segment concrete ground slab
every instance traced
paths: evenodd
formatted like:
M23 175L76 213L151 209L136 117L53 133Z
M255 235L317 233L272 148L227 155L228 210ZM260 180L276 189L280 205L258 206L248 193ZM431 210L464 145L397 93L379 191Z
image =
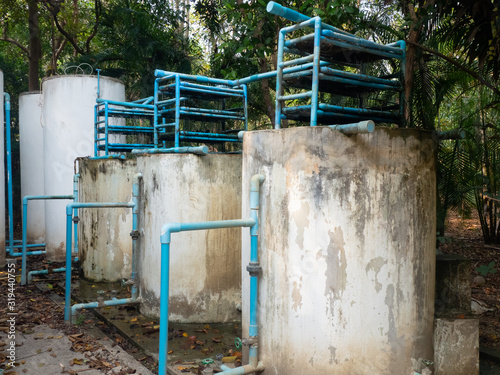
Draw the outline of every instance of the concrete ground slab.
M135 370L135 374L146 375L154 374L136 361L133 357L117 346L113 346L109 339L104 337L97 341L100 348L94 351L78 352L72 351L73 343L68 335L57 329L52 329L44 325L36 326L27 333L16 332L14 341L10 340L4 332L0 332L0 341L7 345L0 347L10 355L9 350L11 341L15 343L15 365L13 369L17 374L38 375L43 374L80 373L84 369L86 375L118 374L131 373L127 369ZM99 364L98 368L91 369L94 364ZM5 369L5 373L10 372Z

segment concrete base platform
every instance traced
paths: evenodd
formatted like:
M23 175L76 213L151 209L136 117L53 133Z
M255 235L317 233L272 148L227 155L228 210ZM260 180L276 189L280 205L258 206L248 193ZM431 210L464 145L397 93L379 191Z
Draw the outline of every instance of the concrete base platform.
M434 351L435 375L479 375L479 321L476 319L451 319L435 318L434 343Z

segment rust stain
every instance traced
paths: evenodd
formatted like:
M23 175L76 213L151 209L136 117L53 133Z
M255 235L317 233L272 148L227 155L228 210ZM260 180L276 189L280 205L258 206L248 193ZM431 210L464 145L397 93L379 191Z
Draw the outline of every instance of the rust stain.
M302 306L302 305L301 285L296 282L298 281L294 281L293 284L292 299L293 303L292 307L296 313Z

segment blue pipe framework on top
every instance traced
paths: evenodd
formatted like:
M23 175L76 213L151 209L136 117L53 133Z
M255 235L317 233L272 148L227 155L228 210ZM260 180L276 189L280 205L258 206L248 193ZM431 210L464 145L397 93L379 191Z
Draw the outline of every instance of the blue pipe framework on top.
M142 178L142 174L138 173L134 177L133 183L132 202L75 202L67 204L66 213L67 217L66 234L66 268L65 291L65 321L71 322L79 309L121 305L139 303L138 299L137 278L137 241L139 237L138 224L138 210L140 189L139 185ZM112 300L83 303L71 305L71 270L72 254L71 250L72 228L72 218L75 209L82 208L120 208L132 208L133 219L131 235L132 239L132 267L131 278L128 283L132 285L131 298L119 299L113 298Z
M170 253L171 233L187 231L242 227L249 227L251 236L251 251L250 262L247 269L251 276L250 293L250 316L249 337L242 342L250 347L249 364L235 369L223 368L224 374L240 374L255 373L264 369L264 365L258 361L258 320L257 315L258 293L258 279L261 269L258 259L258 216L260 196L259 190L265 178L259 174L251 177L250 190L250 218L244 219L188 223L167 223L162 227L161 240L161 270L160 293L160 321L159 344L159 375L167 375L168 367L167 362L168 354L168 332L169 298Z
M248 101L247 84L276 77L276 97L275 128L279 129L283 120L291 121L287 125L301 124L334 126L372 120L378 123L404 125L404 112L405 102L403 89L406 58L406 46L404 40L384 45L361 38L323 22L320 17L309 17L272 1L267 4L267 11L296 23L280 30L278 40L278 61L277 70L234 80L230 80L159 70L155 70L154 96L130 103L114 102L98 98L99 113L105 120L96 120L96 157L99 152L129 152L133 149L151 149L166 150L166 142L173 141L175 149L184 141L214 143L241 142L238 131L248 131ZM126 134L148 134L152 139L150 143L124 144L112 144L108 142L108 134L122 132ZM150 122L150 126L108 126L108 119L113 113L123 117L142 116ZM223 128L208 131L190 130L188 125L190 121L201 121L205 128L210 123L220 122ZM225 103L226 99L242 103L240 107L217 107L212 103L220 102ZM365 73L386 70L388 66L393 66L392 72L387 72L380 76ZM243 129L237 129L237 122L244 122ZM227 120L234 124L228 128L224 125ZM210 105L198 104L204 101L212 101ZM304 35L308 29L312 29L311 33ZM388 65L385 60L392 60Z

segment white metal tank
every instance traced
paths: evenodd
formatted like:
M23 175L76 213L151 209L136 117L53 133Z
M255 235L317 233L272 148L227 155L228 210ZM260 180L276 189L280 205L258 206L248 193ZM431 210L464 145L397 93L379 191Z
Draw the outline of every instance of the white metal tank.
M132 209L128 208L90 208L79 210L79 256L84 278L94 282L107 281L112 282L124 279L130 279L132 270L132 239L130 235L132 228ZM136 172L136 160L108 159L79 159L80 185L80 201L85 202L130 202L132 198L132 191L133 179Z
M42 113L41 109L42 103L40 91L29 92L21 93L19 99L19 131L20 153L21 187L21 199L27 195L44 195L43 130L41 119ZM39 200L31 200L28 204L27 239L28 243L43 243L45 240L45 219L44 202Z
M137 170L143 174L139 216L140 238L138 266L139 288L141 300L140 309L142 314L153 317L159 317L160 293L160 270L161 250L160 237L162 225L169 222L192 222L237 219L241 217L241 155L215 154L200 156L189 154L157 154L137 157ZM239 321L241 315L237 308L241 301L241 228L176 233L172 235L170 265L170 293L169 320L182 323L203 322L224 322Z
M46 195L65 195L72 194L73 190L74 162L77 157L94 156L94 107L97 96L98 81L96 76L67 75L47 78L42 81L42 93L43 97L42 114L42 121L44 129L44 189ZM47 256L49 260L56 261L64 260L65 255L66 213L65 207L69 201L50 200L45 202L46 244ZM112 100L125 101L125 91L124 84L118 80L101 76L100 83L100 91L101 97Z
M435 160L436 144L431 133L410 129L376 129L374 133L347 136L327 127L303 127L245 133L243 157L243 217L249 217L249 182L253 174L264 174L265 181L261 189L260 216L259 258L262 269L258 292L259 356L265 366L264 375L302 374L315 375L333 374L340 375L366 374L389 375L413 373L412 358L433 360L433 322L434 318L436 194ZM249 306L249 272L243 272L243 333L248 334ZM250 255L248 231L243 231L242 266L248 266Z
M3 178L0 178L0 197L2 197L0 200L0 228L3 228L0 231L0 269L5 265L6 254L6 250L5 209L5 200L3 197L5 197L5 180L3 176L5 176L4 157L5 143L4 135L4 131L0 131L0 175ZM0 93L1 97L0 112L0 124L4 124L4 76L3 71L0 70Z

